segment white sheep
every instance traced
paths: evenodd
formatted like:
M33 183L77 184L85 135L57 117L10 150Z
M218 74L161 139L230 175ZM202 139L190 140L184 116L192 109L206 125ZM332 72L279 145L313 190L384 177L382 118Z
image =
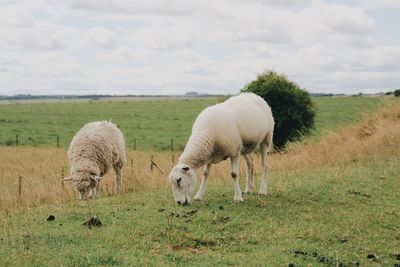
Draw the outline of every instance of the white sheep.
M90 122L83 126L76 134L72 140L68 152L68 156L70 167L70 175L62 180L67 181L71 181L80 194L81 199L84 200L96 195L99 190L100 182L101 178L106 174L112 166L116 173L116 188L117 192L121 192L122 179L122 175L121 171L126 159L125 144L123 135L116 125L111 122L106 121Z
M259 146L260 152L262 168L262 173L261 184L259 194L263 195L267 195L267 153L272 146L272 142L274 126L274 121L271 110L267 103L260 97L252 93L243 93L228 99L222 103L207 108L201 112L194 123L191 135L178 163L172 170L169 176L169 180L172 185L172 189L175 201L180 205L186 205L191 203L191 196L194 190L196 182L196 171L199 167L204 166L204 175L199 189L194 198L196 200L202 200L204 195L206 182L210 172L211 165L219 162L228 158L231 158L231 175L233 179L234 187L234 202L243 202L243 199L238 180L239 164L240 155L244 155L247 165L246 185L245 192L251 193L254 189L253 174L253 163L250 154Z

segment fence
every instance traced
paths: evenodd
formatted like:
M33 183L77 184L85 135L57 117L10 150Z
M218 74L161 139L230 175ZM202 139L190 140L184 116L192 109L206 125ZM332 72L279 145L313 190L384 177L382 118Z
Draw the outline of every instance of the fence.
M166 142L164 148L159 150L181 151L182 151L184 147L185 146L181 145L178 147L174 146L175 142L174 143L174 139L170 139L169 143ZM21 143L21 137L18 133L15 136L15 142L11 139L8 140L3 143L7 146L14 146L27 145ZM60 148L61 144L61 140L60 135L54 135L54 145L58 148ZM128 146L133 148L133 150L137 150L137 143L138 143L136 138L133 138L133 141L131 142L132 146ZM67 143L71 142L70 141L69 139L66 143ZM38 145L39 144L35 144L34 146ZM29 138L26 140L30 140ZM153 147L155 147L154 144ZM32 144L27 144L30 145Z
M149 153L146 155L151 155L148 159L149 167L146 171L146 167L143 171L148 173L157 177L160 175L165 175L166 171L175 166L175 154L173 152L170 157L171 163L170 167L165 164L165 157L158 158L163 164L159 165L155 156ZM16 184L15 182L17 193L16 198L16 202L18 206L23 205L26 200L26 195L30 193L25 189L24 191L24 184L26 189L31 187L30 183L29 178L32 179L32 177L20 175L16 176ZM60 185L61 189L60 193L65 197L68 190L62 178L65 178L66 174L67 166L62 166L60 172ZM126 164L125 168L129 168L132 170L140 165L138 162L134 163L134 158L129 158L131 159L126 162L130 162L130 165ZM27 180L27 182L23 181Z

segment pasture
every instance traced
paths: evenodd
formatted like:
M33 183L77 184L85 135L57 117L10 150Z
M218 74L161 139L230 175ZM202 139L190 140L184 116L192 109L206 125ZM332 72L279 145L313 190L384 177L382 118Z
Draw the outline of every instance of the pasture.
M397 99L353 97L349 98L314 98L318 109L314 135L301 143L293 146L285 153L270 154L269 196L245 195L245 203L234 204L228 162L224 162L212 169L204 201L185 207L175 206L166 178L180 151L168 151L169 139L174 138L176 145L184 145L195 117L203 107L220 101L216 99L124 103L126 111L143 106L143 116L158 119L165 126L154 129L155 125L132 129L134 133L140 132L151 141L137 144L139 151L128 150L128 161L124 171L125 194L118 196L113 195L113 175L107 175L101 190L104 197L87 202L80 202L69 184L61 185L59 178L67 171L66 148L54 148L54 138L43 138L41 143L0 148L0 201L0 266L41 266L45 265L70 266L230 266L393 266L400 263L400 219L400 104ZM5 120L25 120L25 127L36 127L38 133L54 126L46 116L65 108L65 115L58 115L59 127L71 132L71 137L83 122L83 117L89 120L104 118L97 114L104 109L119 115L117 103L57 104L39 116L23 105L0 106L1 116L5 110L9 115ZM62 106L76 105L86 112L72 113L74 124L67 124L68 108ZM93 216L100 219L104 226L88 228L81 224ZM128 119L121 115L112 119L123 129L130 125ZM2 122L2 131L14 136L11 126ZM260 166L255 159L256 185L258 189ZM22 196L18 196L18 176L23 177ZM150 169L151 156L159 168ZM240 174L243 188L244 163L243 159ZM45 111L51 104L39 104ZM166 114L178 120L166 121ZM98 112L88 111L98 105ZM44 123L29 126L32 121ZM164 127L171 137L163 135ZM159 114L151 114L154 110L163 111ZM14 109L22 112L18 118ZM22 114L28 114L29 119L23 119ZM188 121L180 121L183 115ZM43 146L35 149L30 145ZM180 143L178 133L182 134Z
M67 148L74 134L87 122L99 120L111 120L120 127L125 136L127 148L133 149L136 140L136 150L170 150L172 138L174 150L182 150L189 136L192 124L201 110L210 105L223 101L223 98L208 98L206 99L188 99L184 100L176 99L131 101L99 101L65 102L56 103L50 102L31 104L14 104L0 105L0 145L7 146L15 146L17 134L19 145L39 147L57 147L57 135L60 147ZM381 103L381 98L350 97L342 98L313 98L317 108L316 127L314 134L319 137L324 130L334 129L353 122L359 119L360 114L373 108Z

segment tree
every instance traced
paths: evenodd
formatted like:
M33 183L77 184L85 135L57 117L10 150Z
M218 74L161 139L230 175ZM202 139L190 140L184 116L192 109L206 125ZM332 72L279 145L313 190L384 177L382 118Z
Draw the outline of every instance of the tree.
M396 89L394 92L394 96L397 97L399 97L400 95L400 89Z
M273 139L275 148L280 149L284 147L290 141L299 140L303 135L308 134L314 125L315 109L310 96L306 91L302 89L296 84L288 79L282 74L278 74L270 70L259 75L256 80L252 81L241 90L243 92L252 92L262 97L271 107L275 122L274 137Z

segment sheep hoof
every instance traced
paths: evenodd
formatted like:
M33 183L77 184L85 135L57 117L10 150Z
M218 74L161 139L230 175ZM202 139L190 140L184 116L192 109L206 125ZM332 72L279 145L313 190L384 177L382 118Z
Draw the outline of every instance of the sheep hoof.
M249 194L253 193L253 189L250 189L246 188L244 192L245 194Z
M202 201L202 197L198 196L195 196L194 199L196 201Z
M234 197L234 202L236 203L240 203L244 202L244 200L242 196L239 197L237 196Z
M267 194L267 192L261 191L260 190L258 194L261 195L262 195L266 196Z

